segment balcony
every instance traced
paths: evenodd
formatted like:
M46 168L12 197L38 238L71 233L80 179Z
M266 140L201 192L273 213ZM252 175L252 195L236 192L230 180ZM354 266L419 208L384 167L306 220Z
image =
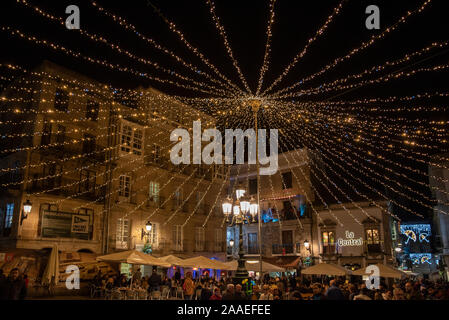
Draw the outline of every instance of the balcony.
M63 138L53 135L51 136L42 136L41 144L41 148L37 148L37 152L41 153L42 155L49 156L53 155L59 158L83 155L82 159L91 161L99 163L105 163L105 158L106 152L103 147L96 145L93 143L89 145L84 145L79 142L74 143L72 138L64 137Z
M291 243L287 244L272 244L272 254L293 254L295 245Z
M164 209L165 207L164 202L165 204L165 197L161 196L153 196L148 199L147 204L146 206L150 208L155 208Z
M323 245L322 252L323 255L332 255L336 253L336 248L335 244L331 245L331 244L327 245Z
M65 197L70 197L76 199L80 199L89 201L93 201L99 198L101 198L100 204L104 200L106 187L99 185L92 185L88 186L85 184L80 183L80 180L70 179L58 177L56 178L48 179L37 181L35 180L31 186L29 192L34 193L42 192L53 195Z

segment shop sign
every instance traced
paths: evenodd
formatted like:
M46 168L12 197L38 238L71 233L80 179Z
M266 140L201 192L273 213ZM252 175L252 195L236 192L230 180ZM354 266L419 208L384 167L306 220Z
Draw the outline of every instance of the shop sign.
M345 246L362 246L363 242L363 240L362 238L354 239L354 232L346 231L345 230L345 235L346 239L339 238L337 244L338 242L338 246L344 247Z

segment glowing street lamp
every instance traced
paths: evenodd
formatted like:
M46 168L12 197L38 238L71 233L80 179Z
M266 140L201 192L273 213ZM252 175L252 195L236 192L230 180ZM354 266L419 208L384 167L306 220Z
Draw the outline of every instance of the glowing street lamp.
M32 207L32 203L31 203L28 198L25 203L23 205L23 209L22 216L20 220L20 224L22 225L24 219L27 219L28 216L31 212Z

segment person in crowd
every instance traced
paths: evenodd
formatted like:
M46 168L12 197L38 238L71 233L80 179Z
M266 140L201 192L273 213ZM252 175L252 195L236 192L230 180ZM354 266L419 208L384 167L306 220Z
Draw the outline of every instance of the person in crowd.
M401 288L398 287L393 290L393 299L391 300L406 300L404 292Z
M259 300L260 296L260 290L258 285L254 285L253 288L251 296L250 295L250 300Z
M192 278L192 273L190 272L188 272L185 277L183 285L184 297L187 300L192 300L193 294L194 296L195 284Z
M273 300L281 300L283 299L282 295L281 290L280 291L277 287L272 289L274 290L272 291L273 295Z
M420 292L417 290L415 288L412 282L410 281L408 281L405 285L405 294L406 300L422 300L422 296Z
M223 295L222 300L234 300L234 285L230 283L231 284L228 284L226 288L226 292Z
M349 284L348 288L349 292L348 300L354 300L354 297L359 294L359 291L356 285L354 284Z
M361 289L359 294L355 296L353 300L372 300L369 296L369 289L368 289L365 287Z
M219 287L216 287L214 290L214 292L212 296L211 296L209 300L222 300L222 298L221 291Z
M242 290L242 285L238 284L235 287L234 301L235 300L246 300L246 296L244 292Z
M114 277L110 276L112 277L109 277L104 287L105 289L110 291L111 290L115 287L116 287L115 282L114 284L115 280Z
M321 285L322 284L316 283L312 285L313 294L311 300L325 300L325 296L322 294L323 290Z
M201 291L200 300L210 300L211 296L213 295L208 283L207 282L203 284Z
M303 300L303 298L300 292L298 291L294 291L291 296L291 300Z
M162 281L161 277L157 272L157 267L153 267L151 276L149 277L148 281L150 293L153 291L157 291L159 290L162 283Z
M382 296L383 300L392 300L393 298L393 294L391 290L386 290L383 294L382 292Z
M259 300L272 300L274 299L273 295L270 291L269 287L266 283L262 288L262 292L259 298Z
M127 287L129 286L129 282L126 276L127 275L122 274L120 278L119 285L121 287Z
M8 277L2 281L0 288L0 300L24 300L27 294L27 291L24 279L20 275L18 268L13 268L10 272Z
M330 284L329 288L327 290L325 295L327 300L344 300L344 297L340 288L338 287L337 282L334 278L333 280L331 280L329 284Z
M139 281L140 282L142 278L142 275L141 270L139 267L136 272L133 274L132 278L132 282L137 281Z

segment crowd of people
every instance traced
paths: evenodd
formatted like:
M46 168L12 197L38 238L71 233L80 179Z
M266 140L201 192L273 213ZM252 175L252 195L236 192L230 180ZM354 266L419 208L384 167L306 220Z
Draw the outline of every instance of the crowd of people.
M364 281L349 281L344 278L338 278L314 279L319 281L312 281L313 279L289 276L285 276L274 278L266 274L260 281L252 278L246 280L241 284L235 284L231 277L224 277L219 280L211 278L207 274L194 279L191 272L187 272L183 279L178 270L172 279L159 275L154 268L152 275L148 277L143 277L139 268L129 280L125 275L104 277L99 274L94 280L97 285L103 285L107 289L126 286L132 288L138 288L146 290L150 293L154 291L159 291L163 287L167 288L173 298L176 292L181 286L183 294L181 298L189 300L316 300L449 300L449 283L441 281L432 281L424 279L414 280L404 280L394 283L390 286L382 282L377 289L368 289Z
M425 279L404 279L388 285L382 281L377 289L368 289L365 282L357 279L349 280L343 277L331 278L317 278L286 276L272 278L266 273L262 279L249 278L236 285L231 277L223 277L219 280L211 278L207 273L194 279L191 272L187 272L183 278L178 270L172 278L160 275L155 267L150 276L143 276L139 268L129 279L126 275L102 275L100 270L91 282L94 287L109 291L119 288L126 288L145 291L150 295L155 291L160 291L164 288L169 291L167 297L176 297L188 300L322 300L449 300L449 283L442 280L432 281ZM20 274L19 269L13 268L7 277L0 269L0 300L24 300L27 294L28 280L26 274ZM178 296L180 290L182 295Z
M3 270L0 269L0 300L22 300L26 298L27 292L28 282L28 278L26 274L20 274L19 269L17 268L12 268L8 276L4 275Z

